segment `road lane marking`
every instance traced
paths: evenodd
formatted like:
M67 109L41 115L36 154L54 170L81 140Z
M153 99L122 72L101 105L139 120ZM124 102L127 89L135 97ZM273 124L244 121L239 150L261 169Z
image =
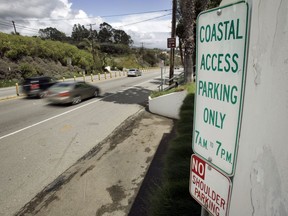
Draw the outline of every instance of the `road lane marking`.
M23 131L31 128L44 123L62 116L75 111L82 108L100 101L104 100L104 99L112 96L122 92L123 91L130 89L136 86L142 85L146 83L151 81L152 80L149 80L145 81L136 85L129 87L123 90L118 91L115 93L107 96L88 103L67 111L63 113L57 115L41 121L31 125L18 130L0 137L0 141L1 140L10 136L14 135Z
M79 109L87 106L97 102L101 100L102 100L102 98L97 100L96 100L80 106L73 109L69 110L65 112L49 118L39 122L23 128L14 132L8 134L1 137L0 136L0 140L4 139L5 138L18 133L33 127L41 124L54 119L62 116L77 110Z

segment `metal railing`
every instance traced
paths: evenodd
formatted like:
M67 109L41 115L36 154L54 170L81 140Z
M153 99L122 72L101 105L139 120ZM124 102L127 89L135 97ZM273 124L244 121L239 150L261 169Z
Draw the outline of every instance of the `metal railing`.
M179 85L184 83L185 81L184 72L182 72L178 74L173 76L172 78L168 79L163 79L162 78L161 83L158 87L159 91L163 91L168 90L172 88L177 87ZM166 86L167 84L167 87L164 88L164 84Z

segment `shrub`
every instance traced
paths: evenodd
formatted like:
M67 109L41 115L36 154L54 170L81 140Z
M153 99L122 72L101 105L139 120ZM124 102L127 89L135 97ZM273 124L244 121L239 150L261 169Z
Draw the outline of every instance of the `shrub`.
M187 83L189 84L178 86L176 87L168 90L162 91L152 91L152 93L150 95L151 98L153 98L168 94L175 92L177 92L187 90L189 94L190 93L194 93L195 91L195 83Z
M22 74L22 77L25 78L26 78L37 75L37 71L35 69L31 64L27 63L23 63L19 66L21 67L19 68Z

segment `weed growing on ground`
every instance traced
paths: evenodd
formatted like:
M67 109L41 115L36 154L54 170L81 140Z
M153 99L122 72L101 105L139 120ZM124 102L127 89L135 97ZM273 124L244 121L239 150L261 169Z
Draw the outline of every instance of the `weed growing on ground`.
M157 189L150 195L149 204L148 215L155 216L175 216L177 215L186 216L201 215L201 207L191 196L189 192L190 164L190 160L192 153L192 137L193 123L194 99L195 85L190 85L187 97L186 97L180 110L180 119L176 125L176 138L169 143L168 152L165 158L164 172L162 182L162 184L157 186Z

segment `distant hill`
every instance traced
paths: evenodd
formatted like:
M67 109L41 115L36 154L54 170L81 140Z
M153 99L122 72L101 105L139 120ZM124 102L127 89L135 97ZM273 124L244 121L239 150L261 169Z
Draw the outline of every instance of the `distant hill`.
M155 66L160 60L157 54L161 53L161 50L147 50L131 48L122 45L104 44L99 45L92 55L90 45L92 45L82 40L80 49L76 46L71 44L58 41L46 40L36 37L30 37L0 33L0 80L10 80L21 81L23 78L35 75L45 75L52 76L56 78L69 77L79 74L79 72L94 73L102 72L102 68L109 65L113 68L123 69L121 68ZM162 55L162 59L167 57Z
M63 76L67 71L74 72L81 71L82 68L88 68L92 61L92 55L87 51L78 49L77 47L69 44L56 41L47 40L43 40L39 38L27 37L16 35L11 35L0 33L0 79L20 79L29 76L38 74L39 75L46 75ZM71 65L68 64L71 59Z

